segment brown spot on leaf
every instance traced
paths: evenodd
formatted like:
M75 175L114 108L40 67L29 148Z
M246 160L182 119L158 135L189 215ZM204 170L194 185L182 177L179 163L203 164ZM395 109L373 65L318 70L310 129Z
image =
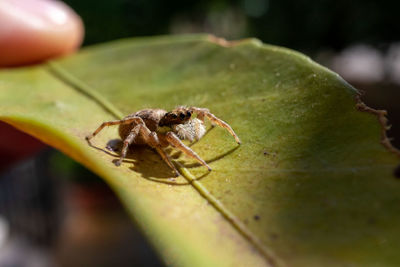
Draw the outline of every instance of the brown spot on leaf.
M232 46L232 43L223 38L217 37L213 35L209 35L209 41L210 41L224 47L228 47Z
M213 43L217 44L223 47L232 47L248 41L251 40L257 40L252 38L248 39L244 39L232 41L229 41L223 38L212 35L209 35L208 38L209 41Z
M371 225L375 225L377 221L375 218L371 217L369 219L368 217L367 224Z
M278 234L275 233L271 233L270 236L270 238L274 240L278 239Z

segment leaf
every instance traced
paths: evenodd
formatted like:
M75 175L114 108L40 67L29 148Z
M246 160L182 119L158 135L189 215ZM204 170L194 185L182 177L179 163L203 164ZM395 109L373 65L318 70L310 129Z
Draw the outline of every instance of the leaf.
M355 109L357 92L337 75L298 53L282 48L265 45L254 39L230 43L207 35L190 35L127 39L87 48L73 56L43 65L21 69L4 70L0 72L0 119L59 149L104 178L117 194L167 263L174 266L301 266L374 265L397 266L400 262L400 211L400 183L391 174L398 163L397 156L379 143L382 126L371 113L380 113L357 104L368 113ZM155 152L147 148L136 147L120 168L111 163L116 157L102 150L110 140L118 138L116 127L109 127L93 139L94 148L89 146L84 138L103 122L147 107L170 110L177 105L206 107L233 127L242 140L240 147L224 129L214 127L192 147L214 170L210 173L193 161L172 150L170 152L186 175L173 180L171 171Z

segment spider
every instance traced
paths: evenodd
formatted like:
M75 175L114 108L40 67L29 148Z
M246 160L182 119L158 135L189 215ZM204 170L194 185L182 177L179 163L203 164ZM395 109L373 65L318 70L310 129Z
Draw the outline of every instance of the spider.
M120 159L115 162L116 167L120 165L126 156L128 148L131 144L144 145L148 145L156 150L162 158L174 172L176 176L181 175L171 161L169 156L164 149L170 145L175 148L180 150L190 157L195 159L210 171L212 170L205 161L201 158L189 147L184 144L181 140L188 140L192 142L203 137L206 131L204 124L204 118L207 117L211 122L224 128L233 136L238 144L241 143L239 138L230 126L225 122L214 115L206 108L190 107L180 106L169 112L161 109L144 109L129 115L120 120L104 122L90 135L85 138L88 142L106 126L119 125L119 134L123 142ZM196 118L191 117L193 113L197 114Z

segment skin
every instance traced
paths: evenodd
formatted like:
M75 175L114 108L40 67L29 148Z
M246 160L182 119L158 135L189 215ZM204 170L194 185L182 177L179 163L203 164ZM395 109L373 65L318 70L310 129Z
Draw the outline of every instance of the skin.
M0 0L0 67L18 66L36 63L52 58L69 54L77 50L82 42L84 34L84 28L81 18L70 8L60 1L42 0Z
M0 68L22 66L30 64L42 62L48 59L66 55L72 53L78 49L82 42L84 34L84 27L81 19L73 10L63 3L59 1L47 0L0 0ZM3 160L0 163L0 170L6 169L14 163L32 155L46 146L43 143L17 130L11 126L4 123L0 122L0 130L2 137L0 140L0 156Z

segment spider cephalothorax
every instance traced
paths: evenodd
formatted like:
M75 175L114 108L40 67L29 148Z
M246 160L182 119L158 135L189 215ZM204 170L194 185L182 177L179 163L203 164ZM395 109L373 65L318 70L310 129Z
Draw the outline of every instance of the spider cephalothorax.
M234 137L237 143L240 144L240 140L231 127L225 122L210 113L208 109L193 107L184 107L180 106L169 112L161 109L145 109L129 115L121 120L105 122L90 135L86 137L88 141L101 131L104 127L114 125L119 125L119 134L123 141L123 145L120 158L116 163L117 167L121 164L127 153L128 147L132 144L145 144L156 149L163 159L174 171L176 175L180 175L178 171L171 161L169 155L165 152L164 148L170 145L180 150L189 156L197 160L211 171L211 169L204 160L203 160L190 148L180 141L187 140L191 141L198 140L205 134L206 130L204 124L204 118L207 117L212 123L220 126L228 130L230 134ZM196 118L191 117L193 113L197 114Z
M165 113L165 114L161 119L159 123L159 126L163 127L164 126L170 126L180 124L182 124L186 122L191 118L192 112L192 111L184 107L179 107L170 112Z

